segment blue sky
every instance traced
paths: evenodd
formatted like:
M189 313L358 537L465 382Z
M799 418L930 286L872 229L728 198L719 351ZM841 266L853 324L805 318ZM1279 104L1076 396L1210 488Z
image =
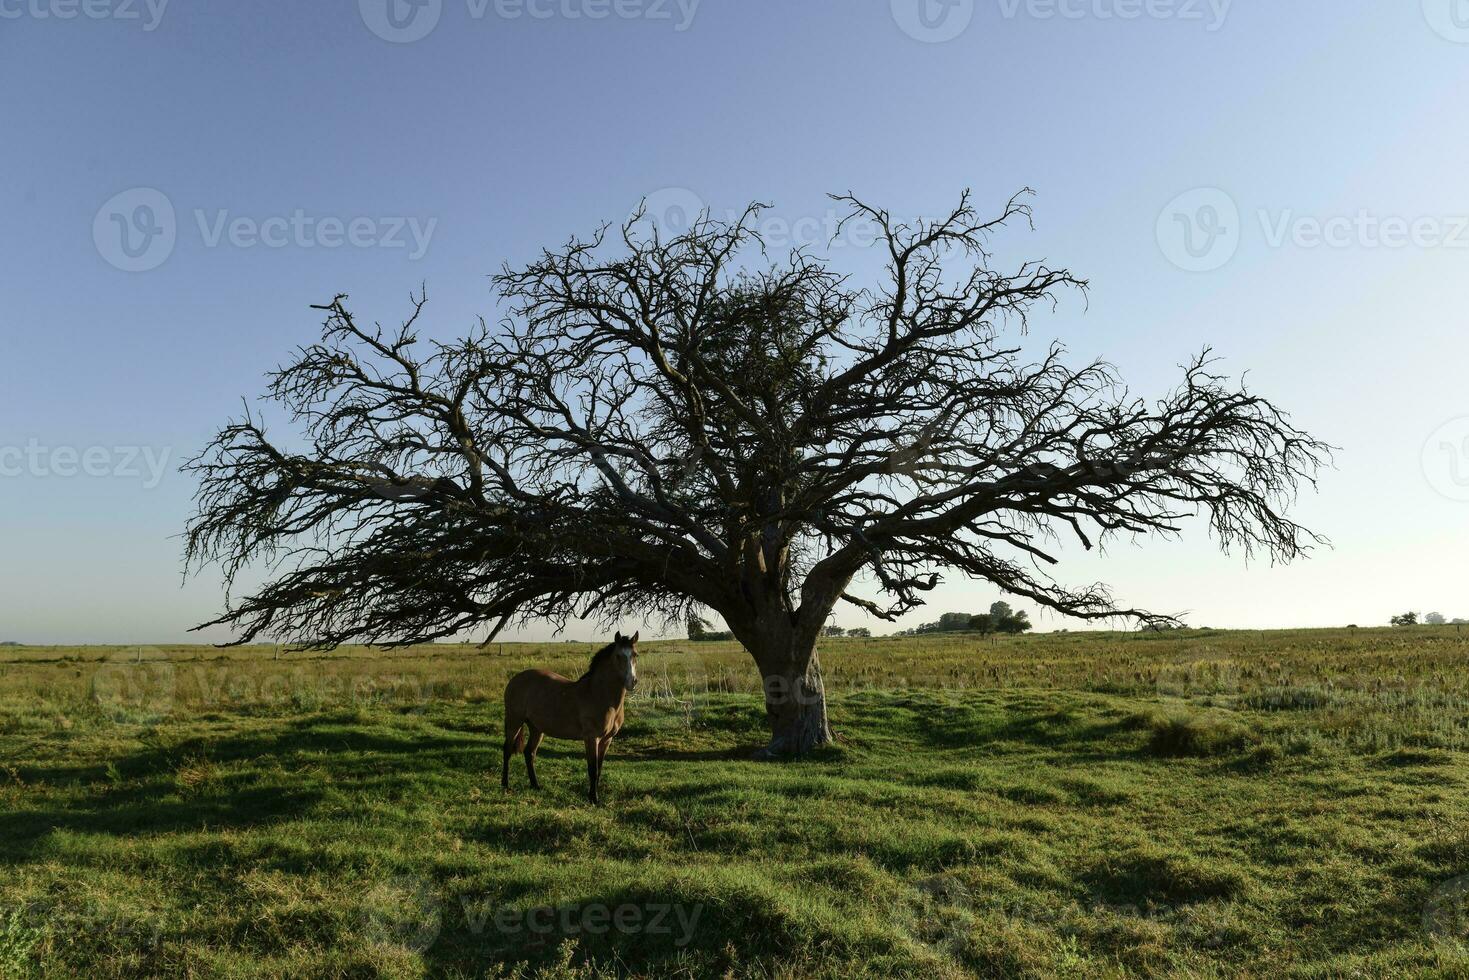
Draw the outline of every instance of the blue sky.
M1463 100L1469 78L1469 2L1172 0L446 0L252 4L199 0L0 0L0 616L0 639L42 642L175 642L221 603L215 575L182 582L178 539L193 487L176 470L294 346L316 335L314 304L344 291L361 316L396 321L420 282L428 286L427 332L449 337L496 308L487 275L650 198L667 206L694 199L720 213L756 198L774 203L767 230L804 240L833 217L826 192L852 190L901 214L935 214L967 187L996 209L1019 187L1034 187L1035 232L1005 236L1001 259L1046 258L1092 280L1091 298L1033 322L1036 339L1062 338L1079 358L1106 354L1142 395L1164 392L1182 361L1207 344L1341 452L1297 513L1335 546L1284 570L1219 555L1202 530L1180 542L1121 543L1104 555L1068 553L1063 578L1108 581L1125 601L1217 626L1367 624L1409 607L1469 617L1463 555L1469 543L1469 180ZM998 598L986 584L951 579L909 623ZM869 273L875 256L850 239L832 249L838 262Z

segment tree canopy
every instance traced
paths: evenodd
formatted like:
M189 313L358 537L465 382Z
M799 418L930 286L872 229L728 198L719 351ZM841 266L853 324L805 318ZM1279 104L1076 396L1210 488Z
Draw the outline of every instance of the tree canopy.
M514 620L657 618L680 624L706 610L717 611L769 677L796 678L798 690L820 693L814 643L838 601L891 621L919 606L946 572L982 579L1007 594L1077 618L1158 617L1115 599L1102 583L1068 585L1050 575L1063 536L1091 549L1113 538L1178 533L1192 516L1204 515L1222 547L1289 561L1320 539L1287 516L1288 504L1329 452L1271 402L1220 374L1208 350L1186 362L1178 386L1151 400L1132 394L1105 361L1069 366L1059 344L1030 355L1017 339L1034 312L1087 285L1068 271L1030 260L1003 270L990 251L992 235L1031 216L1024 195L982 218L965 195L949 215L907 224L849 194L835 198L852 216L873 222L888 269L880 282L861 288L804 250L772 258L763 249L755 204L730 222L704 215L670 238L640 214L495 276L504 316L451 340L423 341L424 294L398 327L364 324L340 295L323 305L323 332L271 375L266 397L287 411L290 437L277 439L254 409L227 425L189 466L200 481L186 543L190 567L217 561L231 584L258 561L271 568L265 584L230 597L217 623L234 628L239 643L265 634L320 646L354 640L398 645L480 630L490 637Z

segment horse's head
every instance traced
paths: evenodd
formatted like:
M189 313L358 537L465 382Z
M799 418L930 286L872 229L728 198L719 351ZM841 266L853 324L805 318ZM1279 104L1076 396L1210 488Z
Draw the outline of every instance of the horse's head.
M637 656L636 645L640 635L640 631L629 637L619 632L615 634L612 659L615 666L620 671L625 688L629 690L635 689L637 682Z

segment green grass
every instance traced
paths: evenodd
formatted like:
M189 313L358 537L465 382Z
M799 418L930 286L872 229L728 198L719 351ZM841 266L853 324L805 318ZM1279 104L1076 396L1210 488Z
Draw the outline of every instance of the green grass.
M563 644L302 655L265 649L6 648L0 668L0 976L381 977L458 976L1016 977L1469 976L1468 888L1454 881L1469 872L1469 639L1451 628L1425 629L835 640L822 647L838 744L813 759L775 765L749 759L766 735L753 670L731 644L651 643L641 655L644 684L606 764L604 806L585 804L580 746L548 740L541 753L542 792L530 792L517 758L511 795L499 789L500 691L507 676L532 662L574 672L591 647Z

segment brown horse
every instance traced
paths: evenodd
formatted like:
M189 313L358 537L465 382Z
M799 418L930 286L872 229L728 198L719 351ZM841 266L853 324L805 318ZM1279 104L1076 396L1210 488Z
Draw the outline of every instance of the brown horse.
M625 693L637 686L636 647L640 632L626 638L618 631L613 642L595 653L585 674L576 682L545 669L526 670L512 677L505 688L505 733L502 786L508 790L510 757L523 747L531 788L539 789L535 768L535 755L544 736L581 740L585 745L591 803L598 804L598 784L607 747L623 725ZM529 738L523 738L523 726L529 726Z

